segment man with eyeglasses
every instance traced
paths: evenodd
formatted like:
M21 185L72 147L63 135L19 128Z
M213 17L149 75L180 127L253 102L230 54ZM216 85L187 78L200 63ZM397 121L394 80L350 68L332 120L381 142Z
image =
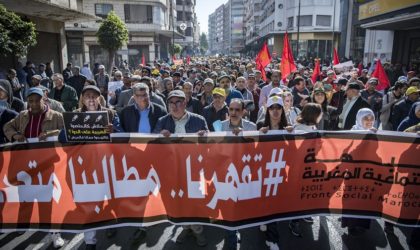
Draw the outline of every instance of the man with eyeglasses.
M154 129L157 123L158 119L166 115L167 115L166 109L160 105L150 102L150 93L148 85L142 82L136 84L132 87L133 93L134 105L127 106L121 110L120 123L123 130L125 132L151 133Z

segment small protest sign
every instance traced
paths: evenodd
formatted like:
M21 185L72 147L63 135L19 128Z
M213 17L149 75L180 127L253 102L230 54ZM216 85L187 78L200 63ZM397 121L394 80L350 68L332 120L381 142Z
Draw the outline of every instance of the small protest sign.
M110 141L110 134L106 132L106 127L109 123L108 113L104 111L100 111L96 112L64 112L63 114L65 130L66 137L68 142L101 142Z

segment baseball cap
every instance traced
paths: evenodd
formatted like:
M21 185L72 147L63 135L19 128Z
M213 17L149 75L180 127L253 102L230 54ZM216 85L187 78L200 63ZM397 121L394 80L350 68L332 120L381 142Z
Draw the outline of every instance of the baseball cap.
M105 66L103 65L99 65L98 69L105 69Z
M226 91L222 88L215 88L214 90L213 88L212 94L215 95L219 95L225 97L226 97Z
M212 84L214 87L214 83L213 79L209 78L206 78L204 81L203 85L204 83L204 85L208 83Z
M407 96L412 94L415 93L419 93L420 91L417 87L413 86L412 86L407 89L405 94L407 95Z
M281 91L283 90L277 87L274 88L272 88L269 94L269 96L280 94L282 94L283 91Z
M226 75L223 75L219 77L218 80L219 81L220 81L225 78L229 79L230 80L231 80L230 76Z
M372 84L373 84L377 85L379 82L378 78L375 78L373 77L369 79L367 83Z
M268 108L276 104L282 106L282 107L284 106L282 98L278 96L273 96L269 98L267 102L267 108Z
M37 87L33 87L29 89L27 94L26 96L28 97L33 94L36 94L42 97L44 96L44 94L42 90L40 90L42 89Z
M313 92L314 94L319 93L325 93L325 89L321 87L316 87L318 88L315 88Z
M170 92L167 99L168 101L172 98L174 97L178 97L181 98L186 99L185 93L183 91L179 90L174 90Z
M97 95L101 95L101 93L99 89L99 88L94 85L88 85L84 87L81 93L82 93L82 95L88 90L92 90L96 92L97 93L99 94Z

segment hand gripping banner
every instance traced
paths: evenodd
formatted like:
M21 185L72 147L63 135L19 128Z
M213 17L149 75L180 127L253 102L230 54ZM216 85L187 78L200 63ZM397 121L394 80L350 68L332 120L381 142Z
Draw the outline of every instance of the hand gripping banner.
M286 220L314 215L338 215L367 218L383 218L396 224L419 227L420 209L420 138L414 134L389 132L367 133L340 132L323 132L298 134L282 133L261 134L250 132L235 136L231 134L213 134L203 137L189 135L166 138L159 136L143 136L136 134L115 134L109 143L95 143L61 144L55 141L7 145L0 146L0 219L2 231L32 229L76 232L91 229L124 226L146 226L168 221L178 224L208 224L231 229L250 227L273 221Z

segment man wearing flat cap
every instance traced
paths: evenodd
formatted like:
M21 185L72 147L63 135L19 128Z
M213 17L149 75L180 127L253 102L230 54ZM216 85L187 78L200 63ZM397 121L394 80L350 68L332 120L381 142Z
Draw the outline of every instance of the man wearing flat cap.
M339 122L338 127L343 130L350 130L356 121L356 116L359 109L364 108L370 108L369 104L360 96L360 85L354 82L348 84L346 88L346 94L347 98L345 102L341 113L339 117Z
M360 92L361 95L364 99L370 105L370 109L374 112L375 116L375 122L374 126L378 129L378 126L380 111L382 107L382 102L383 94L376 90L377 85L379 84L379 80L376 78L374 78L373 77L368 80L366 84L366 88Z

